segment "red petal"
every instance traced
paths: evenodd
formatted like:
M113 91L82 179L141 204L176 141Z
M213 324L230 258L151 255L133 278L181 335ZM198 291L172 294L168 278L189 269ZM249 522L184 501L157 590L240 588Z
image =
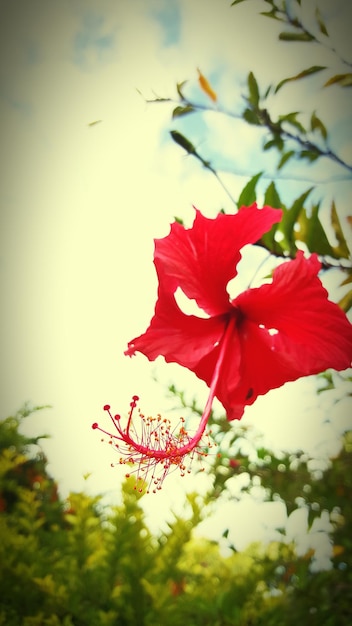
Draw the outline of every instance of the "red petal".
M321 266L315 255L308 259L304 258L303 253L298 253L296 259L280 266L275 270L272 284L264 285L256 289L248 290L236 298L233 304L239 307L244 317L238 330L239 346L237 340L233 347L237 364L237 350L242 355L238 373L234 376L230 353L227 357L228 365L224 364L224 372L217 391L217 396L224 406L229 419L238 419L242 416L245 405L252 404L258 396L266 393L271 389L279 387L286 382L295 380L303 376L319 373L330 367L340 371L351 366L352 352L352 327L343 311L335 304L327 300L327 293L316 274ZM199 370L198 375L203 378L204 371ZM237 382L235 388L233 384L234 378Z
M225 327L225 320L223 315L214 318L204 319L193 316L185 315L178 307L175 301L174 295L163 291L160 285L158 299L156 305L155 314L146 332L129 343L125 354L131 356L137 351L142 352L150 361L162 354L167 362L175 362L192 370L199 361L212 350L222 337Z
M247 290L234 301L246 318L264 326L268 329L277 329L279 333L273 336L275 350L280 339L284 345L285 361L301 371L300 376L318 373L328 368L339 370L346 369L351 365L352 353L352 327L345 314L338 305L328 300L328 294L317 275L321 266L315 254L308 259L304 259L303 252L299 252L296 259L280 266L274 272L272 284L263 285L256 289Z
M302 253L298 253L297 258L280 266L275 270L272 283L248 290L236 298L233 303L235 307L239 307L243 317L234 334L226 356L216 394L226 410L228 419L241 419L246 405L251 405L259 395L264 395L271 389L277 388L289 381L293 381L303 376L319 373L329 368L343 370L351 366L352 352L352 327L343 311L327 298L327 293L317 275L321 265L315 255L306 260ZM214 349L192 370L209 385L214 369L218 351Z
M245 406L253 404L258 395L263 395L272 389L282 386L286 382L294 380L306 374L299 367L299 362L292 362L287 357L285 341L282 341L280 335L271 336L266 330L249 321L244 321L239 333L241 361L239 368L238 383L235 389L228 384L227 373L222 379L218 389L217 396L224 406L229 420L242 418Z
M249 207L242 207L236 215L219 214L215 219L206 218L197 209L193 227L187 230L179 223L172 223L170 234L164 238L155 240L155 253L154 260L159 279L167 291L174 292L179 286L189 299L195 299L199 307L212 316L221 314L229 310L229 298L226 288L229 281L237 275L236 266L241 258L240 249L247 244L255 242L277 222L282 218L282 210L266 207L260 209L254 204Z

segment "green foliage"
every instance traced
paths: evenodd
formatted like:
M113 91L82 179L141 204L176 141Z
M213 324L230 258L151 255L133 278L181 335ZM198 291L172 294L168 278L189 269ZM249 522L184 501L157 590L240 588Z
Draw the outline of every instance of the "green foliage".
M260 437L249 427L242 425L233 430L224 416L212 422L212 432L219 451L211 462L209 473L213 478L213 484L205 499L207 505L218 501L219 497L234 500L234 480L240 485L238 499L245 493L261 489L264 500L284 502L288 515L300 508L307 510L309 529L324 512L328 514L333 531L332 566L330 570L313 573L311 566L314 559L314 549L310 549L303 556L297 557L293 546L285 543L285 529L278 529L282 535L282 542L272 543L259 558L256 551L256 563L266 567L266 586L262 589L268 600L264 605L258 606L256 595L253 596L254 612L247 615L244 603L235 623L246 624L245 619L251 619L253 624L293 624L309 622L313 624L347 624L351 621L352 579L350 567L352 560L352 544L349 530L352 523L352 481L352 432L346 432L342 440L340 453L333 459L318 462L302 451L278 454L262 445ZM335 377L330 371L320 376L323 384L319 389L319 394L335 390ZM190 406L194 411L195 401L187 403L184 392L179 392L174 386L169 391L179 399L183 408ZM241 598L245 597L247 588L241 591ZM248 476L247 482L240 479L242 475ZM223 537L229 536L226 530Z
M0 626L136 626L182 626L186 623L195 626L255 626L305 623L309 614L311 624L349 624L351 616L352 580L348 565L351 561L352 545L349 534L352 517L351 493L352 434L346 434L340 454L325 467L322 480L317 479L309 466L309 458L301 454L277 457L252 439L255 456L239 453L243 439L251 442L251 435L244 426L233 433L225 419L213 425L222 455L215 457L212 472L215 483L205 499L195 494L187 495L183 516L174 516L167 531L153 537L145 524L141 500L145 496L136 492L128 479L123 485L121 505L110 508L103 505L100 497L90 497L83 493L71 493L66 500L60 499L55 482L47 473L46 460L38 445L20 433L21 421L31 414L28 408L0 423L1 458L0 499L0 577L1 593ZM222 556L216 543L194 536L194 530L204 517L210 504L227 493L227 481L245 472L251 477L246 492L260 479L268 500L280 498L285 502L289 513L296 509L295 499L302 494L311 513L310 522L324 510L329 512L334 529L332 570L313 573L310 568L315 551L297 557L294 544L287 543L285 537L266 546L254 544L242 552L233 551L230 556ZM232 435L226 446L221 445L223 432ZM326 389L335 387L332 376L326 376ZM184 393L173 392L185 404ZM233 451L237 445L238 452L233 463Z
M238 199L237 204L239 206L248 206L254 203L256 199L256 187L257 183L262 175L263 172L259 172L259 173L252 177L248 183L244 187Z
M275 89L275 93L277 93L282 87L284 85L289 82L296 81L326 69L326 67L324 66L312 66L308 68L304 70L303 70L296 75L282 80L279 82Z
M324 86L328 86L337 84L343 87L351 87L352 85L352 72L347 72L349 73L338 74L334 75L329 79L326 82Z
M173 110L172 117L174 118L186 115L195 111L195 110L192 106L188 105L186 106L178 106Z
M261 0L272 7L269 11L262 11L261 14L266 17L275 20L284 24L290 30L282 30L278 35L278 39L285 42L294 43L304 43L309 42L329 49L337 55L334 42L330 42L330 35L325 21L317 1L315 7L315 24L310 31L304 23L305 5L308 4L308 0L302 3L301 0L290 2L283 0L279 2L275 2L275 0ZM336 84L342 87L348 87L352 86L352 73L345 73L334 75L324 83L324 87ZM326 67L316 66L303 71L295 77L284 79L277 89L281 87L285 82L302 78L311 73L327 69ZM339 61L344 65L351 66L351 62L339 56ZM231 4L231 6L237 5L247 0L235 0Z

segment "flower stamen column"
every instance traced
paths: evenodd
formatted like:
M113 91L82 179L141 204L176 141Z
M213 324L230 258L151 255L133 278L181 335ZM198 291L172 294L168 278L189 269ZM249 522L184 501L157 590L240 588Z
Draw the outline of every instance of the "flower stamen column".
M178 432L171 428L170 420L159 417L153 418L139 414L140 420L140 428L134 423L134 411L137 405L138 396L133 396L130 406L130 410L125 428L121 424L121 415L113 416L110 410L110 405L105 405L104 410L108 413L117 433L111 433L94 423L92 427L109 436L109 441L120 454L119 464L130 464L137 467L136 471L137 475L136 486L139 491L143 491L143 487L138 485L139 481L147 482L149 491L150 486L153 485L153 491L161 489L162 483L170 470L178 468L183 476L187 470L185 457L190 456L190 463L192 463L194 456L201 457L207 456L207 450L211 445L208 440L206 446L200 445L210 416L212 406L222 369L223 364L236 321L235 316L229 320L219 345L219 351L214 370L208 398L198 427L194 435L190 436L185 428L183 417Z

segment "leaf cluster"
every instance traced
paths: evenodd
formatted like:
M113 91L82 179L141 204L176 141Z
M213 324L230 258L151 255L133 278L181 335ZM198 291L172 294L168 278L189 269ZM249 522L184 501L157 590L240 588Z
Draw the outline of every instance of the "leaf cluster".
M307 2L300 0L294 0L292 3L285 0L278 2L274 0L261 0L270 6L270 10L261 11L261 15L274 20L288 28L280 32L278 36L279 40L287 42L312 43L328 49L336 55L342 64L349 68L352 67L352 62L344 58L338 53L335 45L330 40L330 35L326 21L323 16L318 3L316 3L314 15L314 23L312 28L308 29L304 22L304 7ZM337 84L343 87L348 87L352 86L352 72L346 72L339 74L333 75L325 82L324 86L328 86ZM247 0L234 0L231 4L231 6L237 5ZM324 67L320 69L328 69Z
M122 504L112 507L103 505L101 498L73 492L65 500L61 499L55 481L47 472L47 462L39 447L28 449L30 440L19 433L23 412L0 423L1 458L0 469L0 579L1 591L0 624L6 626L147 626L157 624L181 626L185 623L195 626L269 625L304 623L306 614L313 613L312 624L327 624L332 611L341 626L349 624L352 579L346 571L352 549L347 527L351 523L350 482L341 479L351 475L351 438L347 436L341 453L325 471L323 481L313 481L311 496L323 507L335 512L335 541L332 571L311 573L312 552L297 558L293 544L277 540L266 546L256 543L239 553L234 548L231 556L223 556L215 542L195 537L193 531L205 516L207 507L234 473L244 471L261 478L269 494L278 493L289 504L310 474L306 460L299 457L293 469L293 459L278 458L267 450L257 447L257 462L251 465L245 455L236 458L241 465L235 467L223 449L221 459L214 468L214 489L205 500L193 493L185 497L185 514L176 516L158 536L152 536L145 522L141 498L128 480L122 485ZM278 463L288 468L283 473Z
M313 65L301 70L298 74L281 79L277 85L271 85L262 90L253 72L248 72L246 92L242 94L245 105L241 112L227 110L221 106L221 93L215 92L207 80L207 89L200 84L201 90L208 96L209 104L205 104L187 95L187 80L176 84L176 106L172 111L172 120L177 127L170 130L171 139L190 156L194 158L215 177L236 208L256 202L259 194L263 197L264 204L283 209L284 215L281 223L276 225L257 243L275 257L294 258L298 248L319 255L323 270L340 269L340 286L348 285L352 281L351 249L348 241L350 237L351 217L347 215L343 219L335 201L331 201L329 210L321 200L312 201L313 192L321 183L315 181L292 201L288 201L278 189L278 183L283 180L296 180L301 183L306 181L290 173L290 163L302 161L310 164L321 159L328 160L343 171L343 180L347 179L352 173L352 164L345 161L331 146L331 131L315 110L309 112L290 111L276 116L271 112L268 98L275 99L278 93L290 83L310 79L328 68L322 65ZM185 126L188 116L202 115L206 111L210 111L215 115L224 115L228 118L258 127L265 139L258 151L266 152L272 150L278 152L277 173L273 176L264 170L256 173L248 173L249 180L236 198L230 192L222 177L225 172L207 157L203 156L195 141L188 136L192 125ZM279 39L285 42L313 42L317 45L327 46L343 65L349 63L340 58L335 48L329 42L328 29L318 7L315 12L316 32L310 32L304 24L300 0L289 4L284 0L279 4L273 0L261 0L270 5L270 11L264 11L263 15L288 25L291 31L281 31ZM346 312L352 307L352 291L348 290L340 299L339 304ZM325 83L325 88L332 85L341 86L347 84L347 73L340 81L336 75L330 77ZM166 102L175 104L174 98L157 98L148 102ZM238 175L235 164L226 174ZM264 189L263 183L268 178L272 180ZM236 5L247 0L237 0L231 4ZM282 176L282 169L289 172Z

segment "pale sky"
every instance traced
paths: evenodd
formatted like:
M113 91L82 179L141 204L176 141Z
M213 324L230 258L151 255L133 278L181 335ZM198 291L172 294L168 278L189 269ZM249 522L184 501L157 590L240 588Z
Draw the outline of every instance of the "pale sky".
M263 4L255 0L230 8L230 0L62 1L22 0L2 7L0 108L1 118L1 289L3 296L1 350L3 361L2 417L14 412L26 401L53 407L27 420L26 432L52 435L43 445L50 462L49 468L65 496L70 489L107 494L112 501L117 498L123 471L110 469L111 452L90 425L96 420L104 427L103 404L110 403L115 413L127 411L132 394L138 393L144 410L158 412L169 407L165 386L171 382L205 403L207 387L177 365L150 364L141 354L131 360L122 354L128 341L145 330L152 316L156 297L156 280L153 263L153 239L167 235L175 215L191 225L194 205L211 218L221 209L235 210L216 180L169 139L168 130L176 128L193 138L203 156L221 154L224 164L243 176L223 176L235 198L251 176L264 168L274 174L275 156L261 151L261 134L253 127L212 114L170 122L172 106L145 103L142 96L174 96L176 83L188 79L187 92L204 104L208 102L197 86L197 66L212 81L221 106L240 113L248 71L253 71L263 88L310 66L336 63L331 53L313 45L277 44L278 23L257 15ZM242 420L262 433L268 445L290 449L298 447L321 456L338 451L339 434L348 426L348 408L315 396L311 379L288 385L267 395L247 410ZM319 73L311 83L289 84L272 104L275 113L316 110L332 131L341 156L352 161L349 90L323 88ZM311 198L322 200L323 219L334 197L342 220L350 213L351 181L330 181L344 172L323 161L317 167L293 166L284 173L320 180ZM144 501L154 529L183 504L185 491L201 487L201 477L189 482L171 476L159 495ZM341 56L351 57L350 32L351 7L341 0L319 2ZM258 513L247 504L248 514L240 516L248 540L262 537L260 533L284 515L276 505L265 505L261 519L249 533L248 515L258 520ZM306 182L283 180L276 183L284 199L296 198L310 185ZM220 536L224 517L220 512L207 533ZM331 276L328 286L336 298L340 293ZM92 473L86 482L82 475Z

